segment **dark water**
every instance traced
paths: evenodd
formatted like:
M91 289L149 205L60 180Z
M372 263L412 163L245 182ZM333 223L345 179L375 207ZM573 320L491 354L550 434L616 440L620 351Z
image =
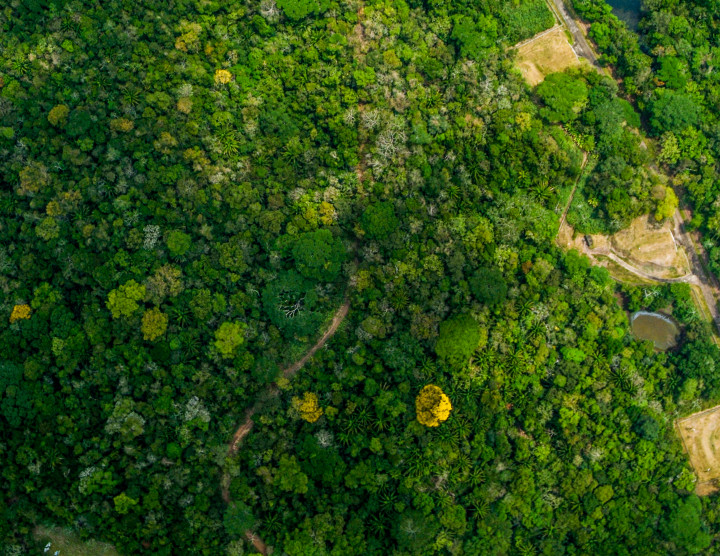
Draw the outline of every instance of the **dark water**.
M642 340L648 340L652 341L657 349L661 350L665 350L675 346L677 344L678 328L674 322L664 315L642 311L634 313L631 317L631 329L634 336Z
M607 2L612 8L613 13L621 20L625 22L630 29L637 30L638 25L640 18L641 0L606 0Z

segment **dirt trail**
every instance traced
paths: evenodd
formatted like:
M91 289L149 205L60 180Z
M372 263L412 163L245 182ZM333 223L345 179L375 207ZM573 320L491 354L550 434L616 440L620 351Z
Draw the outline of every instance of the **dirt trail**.
M562 229L566 219L566 216L572 203L575 193L579 183L583 176L584 171L586 167L588 159L588 153L583 150L583 160L581 166L579 175L571 191L566 205L563 211L560 221L558 233L559 234L561 229Z
M303 357L282 371L283 378L290 378L305 366L310 359L316 354L337 331L349 312L350 300L346 295L344 302L336 312L328 328L312 347L307 351ZM266 392L267 396L263 396L246 412L244 421L236 430L228 447L228 458L236 455L244 438L250 433L254 426L253 416L262 409L262 400L279 395L279 388L274 384L269 386ZM364 17L364 1L361 1L357 14L358 20L351 37L356 57L364 60L368 48L368 44L363 23ZM244 536L261 555L268 555L268 547L258 535L250 530L246 530ZM365 142L361 142L358 149L359 162L355 170L359 183L363 183L366 164L364 158ZM229 491L230 483L230 475L225 471L221 480L221 494L224 501L227 505L232 502ZM366 107L362 102L358 104L358 118Z
M346 299L342 306L338 310L334 316L330 325L323 335L313 347L298 361L283 371L283 376L289 378L306 364L309 359L313 357L317 350L323 347L329 338L333 336L349 311L350 301Z
M303 367L313 356L335 333L349 312L350 301L347 297L344 302L334 315L330 325L324 333L302 358L290 366L282 370L283 377L290 378ZM254 427L253 415L262 409L263 402L257 401L255 405L246 411L244 421L236 430L228 447L227 456L232 457L237 453L242 442ZM266 544L254 532L247 530L244 535L247 540L251 542L257 551L264 555L268 553ZM230 483L230 476L226 471L223 475L221 482L221 494L224 501L228 506L232 502L229 491ZM277 396L279 391L276 386L272 385L266 390L270 396ZM260 399L266 399L262 395Z

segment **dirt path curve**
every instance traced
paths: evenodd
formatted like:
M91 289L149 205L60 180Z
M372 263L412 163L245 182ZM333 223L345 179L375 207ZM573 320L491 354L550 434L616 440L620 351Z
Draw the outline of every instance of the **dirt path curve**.
M700 281L697 276L691 273L680 277L670 278L666 278L650 274L632 265L624 260L608 249L590 249L583 245L583 252L591 257L600 255L608 258L638 277L657 282L666 283L686 283L699 285Z
M329 326L323 334L301 359L281 371L285 378L290 378L303 367L313 356L334 335L349 312L350 299L346 297L345 301L336 312ZM236 455L244 438L250 433L254 426L253 415L262 409L263 401L257 401L255 405L246 411L244 421L236 430L228 447L227 456L231 457ZM257 551L264 555L268 554L267 545L254 532L247 530L244 535L247 540L251 542ZM224 502L229 505L232 501L230 495L230 476L226 471L221 478L221 494ZM277 396L279 391L276 386L272 385L266 391L271 396ZM261 395L261 400L267 398Z

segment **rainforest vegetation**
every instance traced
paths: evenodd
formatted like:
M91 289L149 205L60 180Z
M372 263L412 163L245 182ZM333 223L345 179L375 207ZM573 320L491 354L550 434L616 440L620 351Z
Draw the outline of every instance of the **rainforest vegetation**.
M105 0L7 0L0 10L0 439L0 555L42 554L35 527L68 527L80 537L112 543L120 554L256 555L253 534L280 555L645 555L706 553L720 530L718 497L696 497L693 471L673 429L673 420L720 400L720 354L685 285L623 287L575 251L563 252L553 243L567 196L584 171L584 206L571 221L581 232L616 231L643 213L666 219L675 211L673 186L690 202L714 272L720 271L719 106L720 4L702 1L646 0L637 34L628 30L601 0L574 0L615 79L586 67L551 76L532 89L513 66L513 45L555 24L543 0ZM664 354L630 336L626 310L669 308L683 326L680 346ZM346 301L350 309L336 332L293 377L283 372L307 353ZM251 406L255 425L236 454L228 456L228 444ZM227 476L230 505L220 494Z

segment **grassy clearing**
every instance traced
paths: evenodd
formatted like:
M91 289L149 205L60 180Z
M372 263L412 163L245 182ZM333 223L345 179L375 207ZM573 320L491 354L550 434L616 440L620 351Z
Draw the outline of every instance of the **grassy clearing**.
M37 526L34 532L34 537L44 545L49 542L51 543L49 554L59 551L59 556L120 556L118 552L111 545L94 541L83 541L71 530L66 528Z
M558 28L529 43L517 48L516 66L530 85L534 86L542 82L547 75L580 65L580 61L570 45L563 29Z

